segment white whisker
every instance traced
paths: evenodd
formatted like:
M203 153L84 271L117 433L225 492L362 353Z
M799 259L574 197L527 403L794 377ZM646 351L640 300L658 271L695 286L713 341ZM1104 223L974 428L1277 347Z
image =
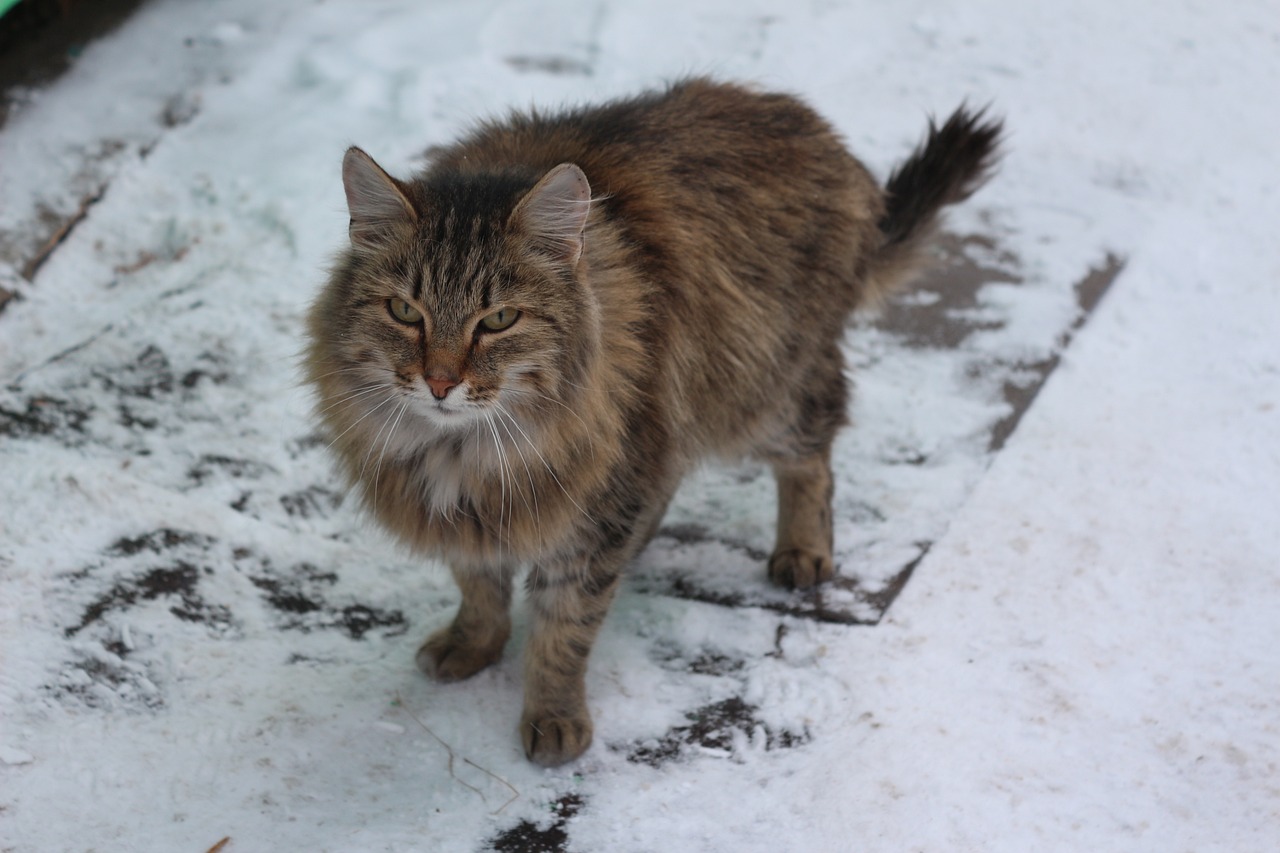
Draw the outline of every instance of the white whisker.
M566 497L588 521L595 523L591 515L576 502L563 485L550 464L545 458L536 445L520 425L518 420L514 418L509 419L524 438L534 452L539 458L555 483ZM497 403L496 408L500 410L504 407Z
M528 463L514 436L504 420L510 420L512 415L499 406L494 409L499 416L499 423L512 441L512 445L519 455L523 464L530 487L530 492L533 502L533 511L538 525L539 535L541 531L540 513L537 502L536 489ZM528 501L526 500L524 505L529 509Z
M352 392L340 399L330 403L317 412L321 414L327 412L336 407L350 402L360 397L366 396L378 390L392 387L390 383L380 382L379 383L363 387Z
M374 499L374 509L376 512L376 504L381 467L391 440L403 416L409 407L410 401L406 399L400 406L382 447L375 462L375 469L373 493Z
M391 390L386 399L368 411L331 440L326 449L331 449L334 444L363 421L388 403L394 401L397 396L393 387L389 383L386 387Z
M309 377L308 381L314 382L328 377L334 375L342 373L349 373L368 372L370 368L364 365L356 365L352 366L348 366L336 369L314 377Z
M361 480L365 480L364 476L367 469L368 463L379 440L390 425L395 417L394 413L397 409L393 409L393 414L384 418L382 425L373 439L370 443L362 460L359 476Z
M500 464L499 468L500 480L500 494L498 534L498 544L499 562L501 559L502 537L502 528L505 517L506 499L506 483L505 466ZM483 418L488 426L494 442L495 450L498 454L501 463L502 453L498 436L490 415L486 413Z
M503 392L521 395L531 395L538 400L554 403L562 408L575 418L583 428L583 433L586 438L594 461L595 457L594 437L591 430L583 419L570 407L564 403L546 394L527 388L517 388L507 387Z

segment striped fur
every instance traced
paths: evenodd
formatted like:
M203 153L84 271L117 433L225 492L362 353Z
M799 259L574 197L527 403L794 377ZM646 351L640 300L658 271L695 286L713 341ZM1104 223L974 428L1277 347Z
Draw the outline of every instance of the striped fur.
M768 574L786 587L808 587L832 575L830 445L845 416L848 388L838 344L850 312L909 274L940 207L968 195L992 167L998 124L960 113L902 166L888 196L821 118L795 98L696 79L632 99L554 114L518 114L483 126L435 156L431 168L409 181L393 179L355 148L344 163L353 239L310 312L308 370L334 450L372 515L413 549L449 561L464 597L454 623L426 640L417 658L423 670L443 680L464 678L497 660L509 635L512 576L524 564L532 616L521 732L530 759L552 766L577 757L592 741L583 683L587 657L626 563L649 540L684 473L706 457L763 459L774 467L779 487L779 530ZM486 330L499 308L521 312L509 329ZM388 300L401 300L421 322L407 323L394 317Z

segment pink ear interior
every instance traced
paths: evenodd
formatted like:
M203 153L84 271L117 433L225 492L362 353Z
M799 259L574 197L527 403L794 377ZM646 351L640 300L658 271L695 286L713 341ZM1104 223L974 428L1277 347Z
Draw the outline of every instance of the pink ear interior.
M357 147L348 148L343 161L343 180L350 216L350 236L355 245L377 245L387 231L397 226L414 223L416 215L411 204L394 180L368 155Z
M525 232L538 248L572 264L576 263L580 257L584 246L584 231L591 204L590 185L584 173L575 164L565 163L552 168L521 201L512 215L513 222Z

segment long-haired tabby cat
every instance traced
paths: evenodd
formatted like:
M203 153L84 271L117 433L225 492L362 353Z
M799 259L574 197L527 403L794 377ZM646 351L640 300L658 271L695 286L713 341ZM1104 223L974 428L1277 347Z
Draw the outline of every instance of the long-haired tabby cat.
M499 659L509 635L513 575L526 564L531 625L520 732L532 761L553 766L580 756L593 739L584 683L588 655L627 562L652 537L683 474L706 457L761 459L773 467L778 489L777 533L767 575L785 587L806 588L833 576L830 447L845 418L848 390L839 344L849 314L909 274L941 208L973 193L992 168L1001 125L961 108L880 186L816 113L795 98L695 78L640 97L554 114L523 114L487 124L435 155L429 170L409 181L392 178L361 150L351 147L342 163L351 241L310 312L307 370L334 448L372 515L413 549L447 561L462 592L453 622L427 639L416 656L421 670L444 681L467 678Z

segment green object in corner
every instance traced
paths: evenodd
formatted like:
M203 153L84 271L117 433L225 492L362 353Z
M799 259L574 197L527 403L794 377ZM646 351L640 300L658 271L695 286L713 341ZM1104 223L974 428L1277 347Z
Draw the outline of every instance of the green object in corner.
M2 17L22 0L0 0L0 17Z

